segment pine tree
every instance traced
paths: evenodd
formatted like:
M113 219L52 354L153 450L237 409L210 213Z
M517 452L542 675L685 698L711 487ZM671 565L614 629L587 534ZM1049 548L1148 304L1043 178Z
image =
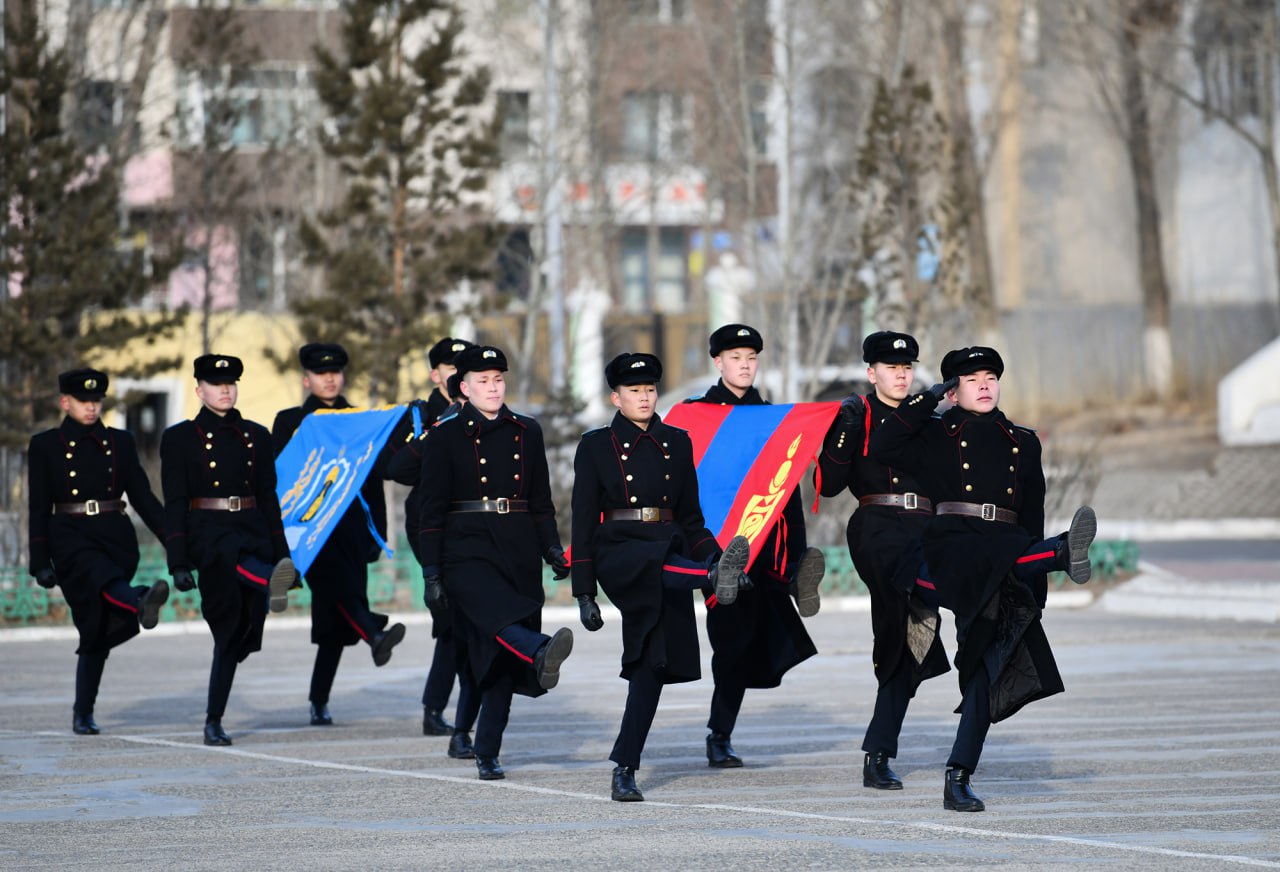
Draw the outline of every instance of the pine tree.
M317 295L294 303L305 341L340 341L351 353L353 373L367 381L371 399L393 399L399 394L402 362L438 337L440 298L464 278L482 278L493 255L495 231L468 198L484 189L497 152L493 120L484 117L489 85L488 70L467 63L459 42L464 23L456 6L444 0L351 0L344 4L341 52L317 48L316 90L328 116L321 129L322 148L337 163L345 184L340 204L314 222L303 222L301 234L310 262L324 269L323 290Z
M7 206L7 217L0 212L0 435L0 448L20 448L38 427L56 422L57 372L90 363L109 351L115 364L110 375L141 377L177 365L177 360L154 358L145 363L119 363L119 352L140 341L149 345L175 327L177 317L131 309L148 291L147 262L141 250L121 246L129 231L120 225L118 189L102 158L88 155L77 146L63 125L63 103L68 87L68 66L64 53L51 49L34 0L20 0L16 9L11 5L5 27L6 54L0 60L0 104L4 112L4 133L0 143L0 204Z

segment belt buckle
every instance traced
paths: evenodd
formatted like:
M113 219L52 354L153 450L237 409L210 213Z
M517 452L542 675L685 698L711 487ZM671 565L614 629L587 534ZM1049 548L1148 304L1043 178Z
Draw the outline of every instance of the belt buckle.
M496 498L496 511L500 514L506 514L510 512L509 498Z
M237 496L232 496L227 498L228 509L227 510L231 512L239 512L242 508L241 501L241 497Z
M981 519L988 521L994 521L996 518L996 505L988 503L983 503L981 506Z
M906 510L914 510L918 509L918 496L914 493L909 492L903 494L903 508Z
M644 507L640 509L641 521L644 522L658 522L660 519L660 511L658 508L650 507Z
M88 516L94 516L99 515L101 511L99 501L95 500L87 500L85 503L85 514Z

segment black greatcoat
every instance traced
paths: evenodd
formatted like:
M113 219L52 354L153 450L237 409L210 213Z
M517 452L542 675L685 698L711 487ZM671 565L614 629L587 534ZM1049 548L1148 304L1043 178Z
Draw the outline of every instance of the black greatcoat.
M392 452L386 464L385 477L412 488L405 502L405 530L414 553L418 557L419 540L423 441L431 428L451 404L438 388L432 391L426 401L416 399L411 402L404 416L393 431L387 443ZM421 428L419 433L415 434L413 413L417 409Z
M87 428L67 416L59 427L35 435L29 442L29 550L31 575L54 567L80 637L78 653L103 653L139 633L138 616L106 605L100 593L105 585L117 579L132 580L140 559L134 524L124 512L104 512L95 516L52 513L53 503L117 500L125 497L156 537L163 542L163 510L140 464L134 438L126 431L106 427L99 421Z
M793 573L791 569L808 548L802 502L798 487L783 508L781 519L768 531L765 542L747 573L756 584L752 589L741 591L732 607L709 607L706 620L708 637L713 650L712 671L714 680L720 684L726 676L748 688L777 688L787 670L818 653L798 613L787 582ZM724 405L763 405L767 403L753 386L740 398L726 387L721 380L701 397L690 398L684 402Z
M304 579L312 591L312 619L311 642L318 645L353 645L363 641L355 629L341 614L338 607L343 600L356 599L368 610L368 584L367 563L378 558L382 551L370 534L364 509L357 499L348 507L313 562ZM275 457L279 456L307 414L322 408L346 409L354 407L343 397L338 396L331 407L310 395L302 405L278 412L271 430ZM381 475L375 467L367 477L361 491L380 536L386 536L386 507ZM387 623L387 616L370 612L374 624L381 630Z
M266 594L256 595L237 580L236 564L244 554L272 564L289 555L281 521L270 433L261 425L245 419L233 408L222 417L203 407L195 418L169 427L162 436L161 453L167 554L170 571L197 569L202 613L220 649L233 652L239 661L260 648L268 601ZM197 498L224 498L232 496L255 497L256 507L234 511L189 510L188 501Z
M921 536L932 515L924 510L907 510L892 506L867 505L856 508L847 525L847 542L857 573L867 586L870 595L873 636L873 666L880 686L890 679L904 657L908 658L907 633L909 600L922 560ZM839 416L827 436L817 465L821 496L834 497L846 488L855 496L914 493L925 498L931 497L919 480L905 469L884 465L868 455L869 439L895 409L879 400L874 391L864 397L864 415L855 427L846 426ZM923 681L951 670L942 641L936 636L922 664L912 664L912 692Z
M618 413L609 426L586 432L577 448L573 494L572 587L574 596L597 594L597 580L610 600L622 612L622 678L629 678L644 656L667 684L692 681L701 677L697 633L691 592L663 588L662 567L669 552L699 561L720 552L713 534L706 528L700 504L691 442L686 431L664 424L656 414L645 431ZM601 521L604 510L645 507L671 508L674 522Z
M550 547L559 543L542 431L535 419L512 412L504 405L493 421L468 405L455 415L439 422L423 442L420 556L424 567L440 567L443 583L465 638L473 675L482 687L491 683L504 668L515 680L515 693L536 697L546 692L536 684L536 675L500 647L495 638L500 629L517 623L539 631L545 595L542 584L542 559ZM477 500L526 499L528 512L452 512L451 503Z
M1031 588L1011 576L1016 560L1043 538L1045 485L1039 440L1033 431L1012 424L998 409L981 416L953 406L940 417L931 414L938 401L928 392L909 399L874 432L869 450L873 459L913 471L935 502L960 501L991 504L1018 512L1017 525L957 515L937 515L929 522L923 537L924 556L941 598L956 615L958 648L956 660L962 692L980 665L985 665L991 679L990 710L992 723L1007 718L1028 703L1063 691L1063 684L1040 620L1047 593L1047 579L1042 574Z

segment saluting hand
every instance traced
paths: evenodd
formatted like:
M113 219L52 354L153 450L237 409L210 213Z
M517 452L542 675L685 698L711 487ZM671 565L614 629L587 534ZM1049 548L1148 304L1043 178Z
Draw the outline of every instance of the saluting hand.
M582 624L588 631L595 632L602 628L604 624L598 604L593 596L585 594L577 596L580 612L580 620Z
M192 573L186 570L178 570L171 573L175 589L181 592L185 592L193 590L196 585Z
M55 571L49 567L38 572L35 577L36 583L41 587L47 589L52 589L57 585L58 581Z
M553 570L553 577L557 580L562 580L569 576L570 572L570 564L565 555L563 548L558 545L553 545L547 549L546 560Z
M955 388L958 384L959 379L958 376L954 376L941 383L936 384L929 388L927 392L940 402L945 397L946 393Z

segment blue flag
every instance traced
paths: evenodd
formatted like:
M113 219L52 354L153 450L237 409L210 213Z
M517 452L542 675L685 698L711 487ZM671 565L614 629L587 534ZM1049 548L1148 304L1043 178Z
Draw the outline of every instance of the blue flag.
M307 415L276 461L277 485L285 536L297 571L304 575L353 500L361 499L360 490L373 467L383 446L404 412L404 405L371 409L319 410ZM375 530L374 537L386 548Z

